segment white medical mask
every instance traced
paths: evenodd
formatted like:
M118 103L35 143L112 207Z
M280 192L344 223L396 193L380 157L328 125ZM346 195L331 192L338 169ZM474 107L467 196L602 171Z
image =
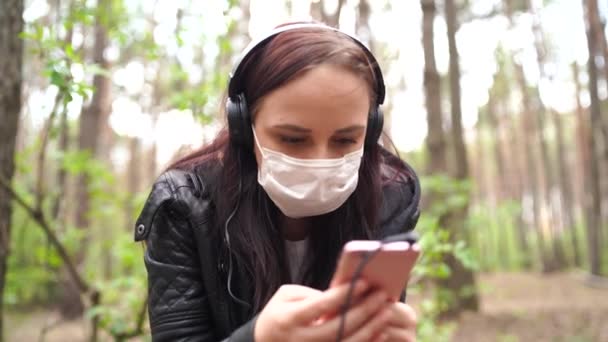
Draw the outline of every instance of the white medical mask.
M320 215L334 211L342 205L355 190L358 182L358 174L363 154L363 147L340 158L330 159L302 159L291 157L282 153L265 148L261 146L252 127L255 142L262 155L262 161L258 171L258 182L278 208L288 217L297 218Z

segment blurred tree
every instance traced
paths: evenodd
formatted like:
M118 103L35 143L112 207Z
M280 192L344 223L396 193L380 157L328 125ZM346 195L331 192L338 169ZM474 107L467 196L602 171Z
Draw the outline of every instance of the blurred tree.
M602 127L602 117L600 101L598 93L598 68L596 62L596 56L598 56L599 45L597 40L598 36L597 31L598 27L595 23L596 18L598 18L598 7L597 0L584 0L586 30L589 56L587 63L589 79L589 94L591 102L589 124L590 129L587 142L590 154L588 171L586 179L585 186L587 197L585 201L587 209L587 228L589 251L590 270L592 275L600 275L601 271L601 225L602 215L600 187L599 156L599 146L601 146L601 136L599 131ZM606 141L603 143L608 143L608 137L604 136Z
M575 112L576 120L575 131L577 146L577 170L577 184L585 184L585 180L589 165L590 165L589 145L588 143L589 127L585 109L581 101L581 95L583 88L580 78L580 66L575 61L571 65L573 79L575 87L575 95L574 93L576 107ZM584 211L586 207L585 202L586 193L583 191L579 191L579 203L582 203L581 207ZM585 218L585 213L582 214L583 218Z
M359 0L357 7L357 13L355 25L355 28L357 36L370 50L370 51L374 52L375 46L369 20L370 22L371 12L370 2L367 0Z
M587 1L587 15L588 25L592 26L594 37L594 48L593 55L602 60L605 81L608 83L608 43L605 31L605 22L600 15L600 12L598 6L598 0ZM606 115L600 116L601 128L601 132L603 136L603 140L605 141L603 151L597 151L602 155L605 162L608 163L608 116ZM598 66L596 65L598 75L595 77L599 80L600 71Z
M314 20L320 21L330 26L335 27L339 27L339 20L342 8L346 0L336 0L336 8L332 9L328 9L328 7L324 0L313 0L311 3L311 15Z
M112 0L98 0L97 9L95 13L94 42L92 53L94 63L104 71L94 74L93 83L94 90L91 102L88 107L83 108L79 123L79 149L93 157L97 156L100 152L100 146L111 108L111 82L105 71L109 69L109 63L105 55L105 51L109 43L107 24L111 16ZM91 181L85 173L79 177L77 188L77 205L75 222L77 227L84 230L89 229L91 223L89 218L90 204L90 189L89 185ZM64 317L76 317L82 315L84 306L77 291L68 291L64 292L65 297L62 304L61 311ZM89 234L85 234L76 258L79 264L84 260ZM109 146L103 146L103 154L109 153Z
M576 266L581 266L580 252L578 246L577 236L575 228L576 227L575 216L575 207L572 182L573 178L566 160L568 153L566 146L562 115L555 110L551 110L551 115L555 129L556 134L557 156L561 193L561 215L563 219L564 228L570 231L571 244L573 255L573 264ZM554 243L560 243L559 240Z
M536 149L532 139L535 135L536 130L533 118L533 110L530 96L524 73L523 65L517 61L514 55L511 55L512 65L514 69L514 73L517 86L521 95L521 110L520 117L522 145L522 153L524 156L524 189L529 189L529 193L524 192L522 195L522 203L526 195L531 199L533 219L533 228L536 233L537 249L541 255L545 255L546 245L545 238L541 229L542 225L541 210L541 179L537 164ZM504 6L509 24L509 30L515 30L514 10L518 7L519 2L515 0L504 0ZM544 269L549 267L543 264L548 260L541 257Z
M447 25L447 30L449 50L449 67L451 118L451 141L453 148L452 152L455 159L449 165L451 176L459 181L465 181L469 179L468 160L462 125L462 118L459 57L456 41L456 34L458 30L457 7L454 0L445 0L445 17ZM451 271L449 276L440 282L456 296L444 313L446 317L452 317L465 310L478 311L479 303L474 275L472 270L464 266L462 262L452 253L447 253L446 262ZM453 209L448 215L445 227L450 233L450 240L455 243L458 235L465 231L465 225L469 203L468 196L466 201L458 208Z
M434 42L434 21L436 14L436 7L435 0L421 0L421 6L423 15L422 24L422 38L424 57L424 82L425 100L427 115L428 132L425 143L429 158L428 167L429 174L447 174L446 141L443 129L443 116L442 109L440 77L436 65Z
M551 249L552 255L543 255L547 260L543 263L544 267L544 271L555 271L564 268L566 264L565 255L561 241L561 237L557 229L558 217L565 211L571 212L571 208L562 207L560 212L551 209L558 207L553 205L552 196L553 189L557 184L546 135L548 130L552 128L546 120L547 108L542 101L540 95L540 90L541 84L534 88L534 102L535 106L534 115L536 122L535 136L540 147L540 167L543 173L544 185L544 202L548 212L548 225L546 230L551 239L551 244L546 247ZM528 12L532 14L532 30L534 37L534 44L538 66L540 80L546 79L550 81L552 76L547 73L546 66L548 55L547 45L540 18L538 14L538 9L533 5L532 0L526 0L526 8Z
M24 24L23 20L24 0L6 0L0 2L0 52L0 73L2 77L0 84L0 182L10 184L12 181L15 169L15 145L21 108L23 48L23 42L20 37ZM10 250L10 232L12 212L11 207L11 197L4 187L0 186L0 341L4 340L5 326L3 317L4 307L4 292L6 275L7 260Z
M512 97L511 87L515 80L511 74L512 65L509 52L500 44L495 52L496 63L498 67L489 96L488 107L488 122L490 126L491 136L496 137L495 148L495 153L497 169L495 175L498 184L503 187L505 197L515 201L521 203L524 192L523 186L522 155L521 151L528 148L522 144L521 133L517 128L516 115L509 112L511 109L509 103ZM516 234L522 256L522 264L525 268L530 265L531 261L530 253L531 249L529 244L525 224L520 212L516 216ZM491 111L494 101L496 109Z

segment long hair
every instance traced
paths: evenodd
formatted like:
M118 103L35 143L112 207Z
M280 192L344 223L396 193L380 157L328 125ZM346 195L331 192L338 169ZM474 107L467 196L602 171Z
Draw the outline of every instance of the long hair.
M218 249L221 256L231 253L240 269L245 273L253 288L253 312L259 312L280 285L290 281L289 268L279 224L280 211L257 182L258 167L253 150L232 143L227 128L223 128L211 143L175 162L170 168L188 169L199 173L203 179L210 171L214 173L214 183L209 184L214 206L214 232L221 240L227 228L230 233L230 250L226 250L225 243ZM247 60L241 77L250 111L254 116L261 100L266 95L314 67L323 64L337 65L358 75L368 84L372 105L376 103L375 75L365 52L349 37L329 30L313 28L281 32L263 46L258 48ZM327 287L341 249L345 242L354 239L369 239L374 237L379 221L383 182L386 178L381 171L381 164L389 165L396 174L406 172L401 160L378 145L365 146L359 173L359 181L355 191L340 208L330 213L311 218L310 251L304 278L304 284L317 288ZM230 226L223 227L231 214Z

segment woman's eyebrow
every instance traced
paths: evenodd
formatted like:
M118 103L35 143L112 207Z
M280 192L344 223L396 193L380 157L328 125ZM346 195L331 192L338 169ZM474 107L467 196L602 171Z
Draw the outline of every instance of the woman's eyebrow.
M277 125L274 125L273 128L288 130L295 132L302 133L307 133L311 132L311 129L305 128L300 126L289 124L281 124Z
M351 126L350 126L336 130L336 133L350 133L356 131L365 129L365 126L363 125L353 125Z

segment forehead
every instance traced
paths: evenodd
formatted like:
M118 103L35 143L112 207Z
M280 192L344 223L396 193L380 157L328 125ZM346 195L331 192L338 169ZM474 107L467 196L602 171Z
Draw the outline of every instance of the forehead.
M325 64L313 68L293 80L273 91L261 99L254 116L254 124L259 125L271 125L287 123L298 125L312 129L325 127L334 128L351 124L366 124L370 106L370 95L371 91L368 84L363 78L351 71L339 66Z

